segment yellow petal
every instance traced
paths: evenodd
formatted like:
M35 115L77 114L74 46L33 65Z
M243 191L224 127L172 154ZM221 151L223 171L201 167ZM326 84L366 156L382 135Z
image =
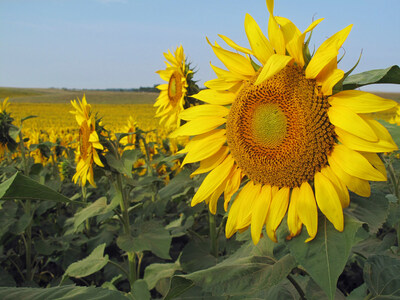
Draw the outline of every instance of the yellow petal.
M228 115L229 113L229 109L225 107L220 105L208 104L203 104L205 105L200 105L189 107L179 114L179 117L184 120L193 120L199 117L224 117Z
M350 202L350 198L349 193L346 186L344 182L340 180L332 170L330 166L326 166L325 168L321 169L321 173L331 181L331 182L334 186L338 195L342 205L342 208L348 207L348 206Z
M343 231L344 223L343 213L341 203L338 195L333 185L330 180L321 173L317 172L314 176L315 190L315 196L317 204L321 211L328 219L334 226L339 232Z
M271 44L275 50L277 54L284 55L285 55L286 49L285 40L282 32L273 14L273 1L267 1L267 7L269 11L270 15L268 26L268 34Z
M277 73L283 69L292 59L292 57L283 55L275 54L269 58L267 62L262 68L255 83L256 85L261 83L270 78Z
M259 242L263 226L264 226L267 215L270 205L272 196L271 191L271 185L264 185L261 190L259 195L255 201L251 218L251 234L253 242L256 246L258 242Z
M301 221L306 227L309 237L306 242L310 241L315 238L317 233L318 223L318 212L316 203L313 191L311 187L308 182L303 182L301 186L300 185L300 190L298 198L298 203L297 207L298 215Z
M227 68L231 71L235 73L250 77L254 76L255 72L253 67L249 59L237 53L231 52L219 47L214 46L209 42L213 50L216 55Z
M241 52L251 55L253 55L253 52L249 49L242 47L238 45L233 41L229 38L223 35L219 34L217 35L222 38L229 46L238 51Z
M266 231L269 237L272 241L277 242L276 236L275 232L282 220L287 210L289 202L289 197L290 187L283 187L273 196L268 214L266 222Z
M198 142L188 153L182 163L181 167L188 163L191 163L203 160L217 153L226 142L226 136L222 136L220 137L215 137L207 139L203 139L203 140Z
M333 89L333 88L344 76L344 71L336 68L330 72L329 75L322 79L321 80L322 82L321 91L325 96L332 95ZM318 76L317 81L319 81L320 80Z
M96 164L101 167L104 167L103 163L102 163L96 150L94 148L93 151L93 159Z
M226 122L226 119L219 117L200 117L200 118L190 121L182 126L180 127L172 133L170 135L171 138L175 138L179 136L190 136L205 133L214 129L218 127Z
M237 229L242 229L247 228L250 224L254 205L261 191L261 184L255 184L251 181L247 183L245 187L249 187L245 189L243 187L242 191L238 194L242 194L241 197L243 197L247 200L244 200L241 208L239 212L237 226L236 224Z
M290 32L288 34L287 32L285 37L287 44L287 49L289 54L293 57L295 61L300 67L304 67L304 57L303 50L305 37L307 33L315 28L323 19L319 19L315 21L305 30L306 31L302 34L298 34L298 30L296 26L294 24L292 25L287 25L291 23L289 23L285 25L290 28L287 29L283 28L282 29L285 34L285 30ZM291 39L287 40L291 37L287 36L288 35L293 35ZM297 30L297 31L292 27L294 26Z
M334 148L331 154L328 158L335 162L347 173L351 175L365 180L380 181L386 181L386 178L376 169L369 163L367 159L357 152L348 148L341 144L337 144Z
M369 182L367 181L354 176L352 176L347 173L330 157L328 157L328 161L330 166L332 170L337 176L341 180L345 183L349 190L363 197L369 197L371 193Z
M359 151L376 152L391 152L397 150L397 146L391 142L380 139L378 142L370 142L366 140L360 138L345 131L340 128L336 127L335 130L336 133L340 142L348 147L348 148Z
M217 188L212 194L209 200L209 209L211 213L215 215L216 214L218 201L224 190L228 179L229 179L229 174L228 176L224 181L222 184L220 184Z
M293 39L298 38L301 34L300 30L298 29L296 25L292 23L289 19L283 17L277 16L275 16L275 18L278 23L279 24L284 36L286 44L287 44Z
M335 105L345 106L346 107L357 113L369 113L387 110L397 106L397 102L395 101L383 98L370 93L356 90L346 90L329 97L329 103L334 106Z
M233 158L229 154L222 163L208 174L194 196L192 200L191 205L193 206L203 201L209 197L224 181L228 176L230 172L234 162Z
M233 103L233 102L236 98L236 94L231 92L223 91L219 91L208 89L204 90L203 90L198 93L194 95L192 95L192 97L200 100L210 104L221 105L228 105Z
M378 138L374 131L361 117L351 110L344 106L336 105L330 107L328 111L329 121L334 125L352 134L369 141L373 142L377 142Z
M380 158L376 153L370 153L365 152L361 153L376 169L378 169L387 179L387 173L385 165Z
M395 146L397 151L397 146L394 141L392 137L386 128L381 124L377 121L369 118L367 117L361 116L364 120L364 121L368 123L368 124L374 131L379 137L382 140L384 140L390 143Z
M233 73L229 71L225 70L215 66L210 63L210 65L220 80L221 79L222 79L227 82L231 82L236 83L248 79L248 77L240 74Z
M234 87L237 83L235 82L227 82L226 80L219 78L211 80L210 80L204 83L204 84L207 88L219 91L225 91L229 90Z
M326 65L334 58L338 56L339 50L350 32L352 25L349 25L329 38L319 47L309 63L306 69L306 79L315 79Z
M286 238L289 239L299 234L302 228L302 223L299 218L298 213L298 206L299 194L300 188L296 187L292 189L292 190L287 216L287 222L290 235Z
M191 173L191 177L195 176L196 175L205 173L210 171L216 167L220 164L221 164L227 155L229 151L228 147L224 146L218 151L218 152L204 160L203 159L200 163L200 167L195 171Z
M260 62L264 65L269 60L270 56L274 54L274 50L272 46L268 40L264 35L255 20L248 14L246 14L245 21L245 29L248 40L251 47L255 55Z
M228 205L232 197L238 190L239 189L242 177L242 173L241 173L240 169L234 166L234 167L232 171L232 175L229 179L226 185L224 192L224 208L226 212L228 208Z

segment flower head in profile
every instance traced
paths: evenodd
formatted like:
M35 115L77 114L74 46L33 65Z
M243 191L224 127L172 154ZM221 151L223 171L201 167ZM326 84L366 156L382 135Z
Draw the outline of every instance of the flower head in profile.
M214 52L227 69L211 66L218 77L205 83L206 89L193 96L206 104L188 108L179 115L188 122L173 132L171 136L194 136L184 149L187 154L182 164L200 162L200 166L192 175L208 173L192 200L192 206L204 201L208 204L211 212L215 214L218 200L224 193L224 208L229 210L226 232L227 238L250 227L253 242L258 244L264 225L269 238L276 241L276 231L286 213L290 239L299 234L304 224L309 235L308 242L317 235L318 208L339 232L344 229L343 209L350 204L349 190L361 196L370 196L370 181L386 181L385 168L377 153L398 149L387 130L378 122L366 115L370 113L386 110L396 106L396 102L361 91L349 90L334 93L334 86L344 78L344 72L337 67L337 56L351 29L352 24L325 40L311 57L305 38L323 19L318 19L302 32L289 19L273 15L273 0L267 0L267 7L270 14L268 26L268 40L253 18L247 14L245 18L245 30L251 48L240 46L227 37L219 35L233 50L227 50L218 44L210 44ZM231 201L236 191L237 197Z
M88 104L84 95L81 102L78 98L78 103L76 100L70 101L75 110L70 112L75 115L75 117L77 122L80 127L79 132L79 147L77 152L78 158L76 172L73 178L74 183L80 182L78 183L84 187L87 181L93 186L96 187L93 175L93 163L101 167L104 167L96 150L103 150L103 147L100 142L98 134L96 130L96 118L92 115L90 103Z
M154 105L156 108L157 106L156 117L160 118L160 124L168 129L174 129L180 126L181 120L179 116L180 112L185 108L190 106L188 97L192 94L198 92L198 88L192 79L193 73L186 61L185 55L182 46L178 46L173 55L168 49L168 53L164 53L166 69L157 71L163 81L169 82L156 87L161 91Z
M9 97L8 97L3 100L3 101L0 106L0 158L2 158L7 150L13 151L17 148L17 144L13 137L10 135L10 131L13 130L16 132L18 128L13 125L14 120L11 116L7 111L9 104L8 99L9 101Z

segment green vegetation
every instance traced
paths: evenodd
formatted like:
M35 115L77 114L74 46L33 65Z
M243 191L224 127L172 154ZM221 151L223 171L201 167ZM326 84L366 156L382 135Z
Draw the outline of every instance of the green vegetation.
M113 103L118 104L153 104L159 93L149 92L125 90L79 90L59 89L49 88L51 89L31 88L18 88L0 87L0 99L7 97L10 97L11 102L34 103L69 103L70 100L81 98L84 93L87 96L93 104L101 104L105 103L109 104Z

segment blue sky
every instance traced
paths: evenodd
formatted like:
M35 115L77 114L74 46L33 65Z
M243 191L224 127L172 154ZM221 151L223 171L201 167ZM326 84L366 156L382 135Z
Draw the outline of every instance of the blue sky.
M195 78L202 87L203 82L215 78L209 63L221 66L204 37L209 37L211 41L219 40L218 34L226 35L242 46L249 47L243 25L246 12L251 14L266 34L269 15L264 0L111 0L0 0L0 86L28 87L107 88L132 88L163 83L155 71L165 68L163 53L182 44L187 57L197 69ZM346 54L339 66L345 71L351 68L357 60L363 48L362 60L354 73L400 64L400 0L338 0L334 1L302 0L275 0L275 14L289 18L303 31L314 18L326 18L314 31L311 45L317 47L327 38L349 24L355 24L344 46ZM399 86L390 85L369 88L400 92Z

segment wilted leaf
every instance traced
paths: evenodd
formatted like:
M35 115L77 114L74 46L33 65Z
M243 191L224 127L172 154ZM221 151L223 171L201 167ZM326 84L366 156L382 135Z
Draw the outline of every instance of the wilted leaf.
M352 247L354 243L357 230L360 228L362 223L350 217L345 216L344 232L338 232L323 215L319 220L318 232L314 240L307 243L304 242L308 236L307 232L303 229L302 234L287 243L291 253L299 264L303 266L317 284L326 292L331 300L335 294L337 281L345 266Z
M70 265L65 272L64 276L69 276L78 278L87 276L92 274L100 270L107 264L109 259L107 254L104 257L104 251L106 244L104 243L95 248L89 256L85 258Z

